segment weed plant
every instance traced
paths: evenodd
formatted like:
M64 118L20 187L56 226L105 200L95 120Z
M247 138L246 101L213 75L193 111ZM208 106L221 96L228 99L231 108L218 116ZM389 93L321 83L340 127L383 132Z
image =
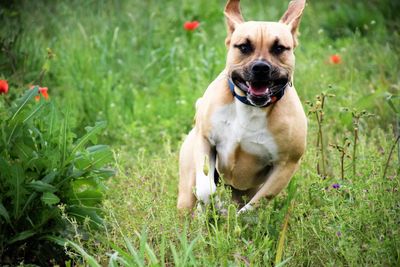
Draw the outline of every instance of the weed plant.
M4 264L14 264L20 261L32 262L42 265L54 264L66 259L63 247L52 243L52 238L73 238L74 234L69 223L63 217L63 213L82 223L86 221L94 230L104 227L103 221L101 217L101 204L106 179L113 175L114 171L107 167L113 160L113 154L109 147L104 145L90 145L96 143L96 137L106 126L104 122L97 123L92 127L86 127L87 133L78 139L69 126L68 110L64 113L57 109L53 103L40 98L38 85L28 89L21 98L12 101L12 96L2 96L2 104L0 128L1 133L0 148L0 262Z

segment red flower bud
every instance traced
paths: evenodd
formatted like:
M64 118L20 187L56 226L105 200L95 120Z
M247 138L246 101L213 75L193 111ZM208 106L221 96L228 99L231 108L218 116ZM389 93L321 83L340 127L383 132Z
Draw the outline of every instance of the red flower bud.
M340 64L341 62L341 57L339 55L335 54L333 55L331 55L330 58L330 63L335 64Z
M48 88L46 87L39 87L39 91L43 96L47 101L49 97L48 92Z
M184 23L184 29L188 31L193 31L197 28L199 27L200 23L201 22L195 21L188 21Z
M40 100L40 93L44 98L46 100L50 99L49 98L48 92L48 88L46 87L39 87L39 94L35 96L35 100L38 101ZM36 87L33 84L30 88L31 90Z
M8 86L9 88L7 81L5 80L0 80L0 94L7 94L8 92Z

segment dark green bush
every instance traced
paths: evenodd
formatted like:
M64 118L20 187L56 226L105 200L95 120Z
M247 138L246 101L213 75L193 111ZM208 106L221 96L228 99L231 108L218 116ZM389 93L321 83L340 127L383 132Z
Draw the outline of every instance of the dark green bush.
M113 154L109 147L104 145L96 145L96 137L106 126L105 122L98 122L92 127L86 127L86 134L78 139L72 131L67 110L61 113L51 101L44 100L34 101L35 96L38 97L38 86L28 91L19 99L13 102L10 95L1 96L0 103L0 257L0 263L13 264L21 261L36 263L42 265L49 265L49 261L62 262L65 258L64 248L49 241L53 237L60 237L68 239L74 232L70 224L64 219L63 215L76 219L78 223L83 221L87 222L93 227L103 227L100 206L105 186L104 181L113 175L113 170L108 167L113 161Z

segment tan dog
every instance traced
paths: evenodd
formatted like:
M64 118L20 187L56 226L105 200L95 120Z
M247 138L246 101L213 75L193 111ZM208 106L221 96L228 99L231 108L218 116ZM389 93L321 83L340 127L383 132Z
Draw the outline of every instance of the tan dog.
M250 201L242 204L241 212L251 209L262 198L271 198L284 189L299 166L300 159L305 150L307 126L306 117L293 84L293 74L295 62L294 51L297 44L297 31L306 0L295 0L290 3L288 9L279 22L244 22L240 11L239 0L229 0L225 8L225 14L228 31L226 42L228 49L226 68L210 85L202 97L196 103L195 125L183 143L180 154L180 174L178 204L179 209L192 208L197 199L207 203L216 189L214 178L220 174L227 185L232 186L233 198L239 201L246 195ZM208 165L208 174L203 173Z

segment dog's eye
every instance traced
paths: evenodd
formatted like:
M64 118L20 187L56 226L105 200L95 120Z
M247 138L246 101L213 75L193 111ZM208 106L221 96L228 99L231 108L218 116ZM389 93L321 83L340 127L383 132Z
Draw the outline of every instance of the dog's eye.
M237 45L234 46L239 49L241 53L245 55L250 54L253 50L253 48L250 43L247 43L249 42L243 44Z
M289 49L283 46L278 44L274 44L272 48L271 49L271 53L276 54L274 55L279 55L283 53L286 49L287 50Z

